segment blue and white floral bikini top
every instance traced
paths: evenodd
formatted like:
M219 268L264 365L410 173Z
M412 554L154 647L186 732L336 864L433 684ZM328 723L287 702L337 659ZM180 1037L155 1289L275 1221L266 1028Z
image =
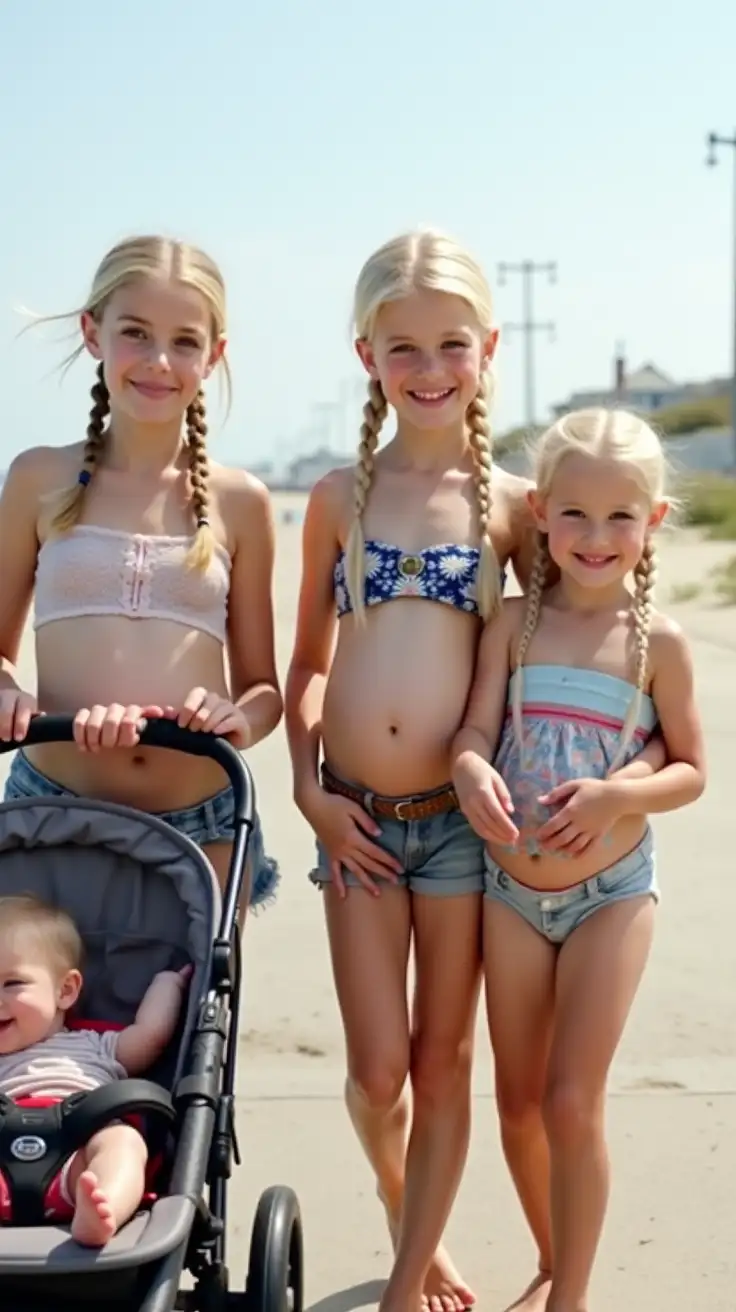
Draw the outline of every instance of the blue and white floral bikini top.
M375 539L367 539L365 545L365 581L364 604L368 607L404 597L415 597L448 605L473 615L478 616L476 585L480 553L477 547L448 544L427 547L414 552L406 552L403 548ZM334 568L334 593L339 617L351 612L352 608L345 575L345 555L341 550ZM506 578L502 571L502 585Z

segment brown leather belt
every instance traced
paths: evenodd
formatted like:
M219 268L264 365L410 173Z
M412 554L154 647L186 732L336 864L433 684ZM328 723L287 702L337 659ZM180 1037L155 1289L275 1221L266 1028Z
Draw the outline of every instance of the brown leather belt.
M387 817L406 822L431 818L458 808L458 801L453 786L448 784L436 790L419 795L400 798L385 797L349 784L338 778L324 764L321 771L322 785L326 792L342 796L360 805L371 815Z

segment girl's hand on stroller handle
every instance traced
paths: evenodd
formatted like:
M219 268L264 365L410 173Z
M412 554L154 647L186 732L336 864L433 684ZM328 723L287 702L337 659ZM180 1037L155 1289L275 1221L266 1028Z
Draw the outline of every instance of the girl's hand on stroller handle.
M252 824L255 800L252 780L249 768L237 750L224 738L216 734L197 732L182 728L165 714L158 718L147 718L146 724L139 732L140 745L209 757L216 761L228 775L234 794L235 823ZM70 715L55 715L37 714L32 718L23 745L58 742L75 743L74 717ZM19 741L0 739L0 754L19 748Z
M26 737L32 718L38 713L36 700L32 695L17 688L7 688L0 691L0 739L4 742L22 742Z
M187 696L183 706L178 713L174 712L177 724L181 727L197 732L210 733L227 738L237 750L244 750L251 745L252 737L250 726L244 711L230 700L214 692L208 692L204 687L195 687Z
M74 717L74 739L80 750L95 753L103 749L119 747L131 748L140 744L141 734L149 721L166 717L166 708L152 705L143 707L136 704L125 705L114 703L108 706L96 705L90 708L80 708Z

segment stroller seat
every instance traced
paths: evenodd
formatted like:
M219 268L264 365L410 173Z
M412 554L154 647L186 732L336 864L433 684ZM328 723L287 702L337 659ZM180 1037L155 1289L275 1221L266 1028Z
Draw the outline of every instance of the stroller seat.
M102 1124L136 1111L142 1114L149 1151L160 1155L155 1195L101 1250L76 1245L67 1226L48 1224L0 1224L0 1308L60 1312L105 1304L129 1312L164 1312L179 1307L215 1312L228 1307L281 1308L273 1284L291 1281L295 1312L301 1308L301 1224L296 1197L283 1187L262 1198L254 1228L247 1296L230 1293L225 1262L225 1190L237 1149L234 1122L234 1085L240 963L236 915L252 817L252 787L240 778L242 824L238 826L224 911L215 873L200 848L160 819L123 806L73 797L28 798L0 804L0 895L30 893L65 909L75 921L84 942L83 989L73 1017L74 1026L109 1027L129 1025L152 979L160 971L193 968L177 1031L168 1049L144 1079L125 1080L66 1101L113 1103L122 1095L134 1100L102 1110ZM150 724L143 741L201 752L205 735ZM24 1122L22 1133L46 1150L59 1144L51 1124L67 1120L56 1107ZM13 1185L3 1118L21 1114L6 1101L0 1105L0 1170ZM195 1275L195 1290L182 1294L179 1281L185 1268ZM228 772L246 771L239 756L221 740L214 741L238 762ZM46 1183L61 1165L58 1150L46 1171ZM278 1244L282 1273L275 1270L274 1244ZM60 732L60 718L42 730ZM264 1232L264 1208L273 1213Z

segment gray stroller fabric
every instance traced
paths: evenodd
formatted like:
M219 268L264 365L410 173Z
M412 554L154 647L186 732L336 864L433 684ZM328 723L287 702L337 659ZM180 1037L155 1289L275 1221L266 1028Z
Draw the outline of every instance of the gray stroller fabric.
M170 1089L180 1072L209 977L213 942L219 926L220 893L212 868L198 846L159 819L115 804L62 797L21 799L0 805L0 896L28 893L63 907L74 919L85 943L84 990L75 1014L84 1019L130 1024L149 984L157 971L194 964L188 1006L174 1048L149 1075ZM121 1230L106 1254L92 1254L71 1242L67 1230L56 1226L26 1229L0 1228L0 1274L58 1268L83 1270L104 1265L120 1266L144 1262L171 1250L181 1239L182 1227L191 1223L192 1205L188 1199L169 1199L155 1203L150 1215L137 1217Z

